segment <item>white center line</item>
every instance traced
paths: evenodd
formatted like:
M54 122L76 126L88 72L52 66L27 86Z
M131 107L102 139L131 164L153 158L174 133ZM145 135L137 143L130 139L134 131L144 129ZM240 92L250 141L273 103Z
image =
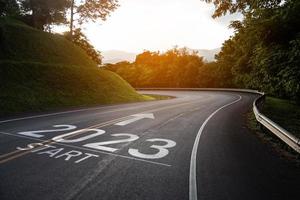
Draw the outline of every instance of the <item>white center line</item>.
M239 98L238 99L219 108L212 113L204 122L201 126L197 134L193 147L191 157L190 167L189 184L189 200L197 200L197 188L196 171L197 151L201 135L205 127L208 122L216 113L224 108L236 103L242 99L243 98L239 95L238 94Z

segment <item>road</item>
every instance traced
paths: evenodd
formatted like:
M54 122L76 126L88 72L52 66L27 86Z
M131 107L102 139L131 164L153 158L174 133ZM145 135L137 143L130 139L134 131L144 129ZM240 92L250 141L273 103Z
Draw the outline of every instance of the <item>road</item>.
M3 119L0 123L0 200L25 199L51 199L55 200L64 199L138 200L174 200L197 199L201 200L280 199L299 199L300 186L299 182L300 174L299 168L282 159L246 127L246 114L251 108L256 95L252 94L231 92L187 91L144 91L148 93L164 94L176 97L168 100L124 104L73 110L30 116L21 116L11 119Z

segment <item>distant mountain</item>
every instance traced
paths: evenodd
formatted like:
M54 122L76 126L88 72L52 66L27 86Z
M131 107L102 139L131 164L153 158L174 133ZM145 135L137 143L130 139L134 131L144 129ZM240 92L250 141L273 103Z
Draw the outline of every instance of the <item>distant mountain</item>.
M111 63L113 64L118 62L125 61L134 62L136 57L137 53L131 53L123 51L115 50L111 50L109 51L102 51L101 53L103 57L103 63ZM217 49L206 50L208 49L189 49L187 50L194 51L198 51L198 55L204 57L205 60L209 62L215 60L214 58L215 54L216 54L220 52L220 48L215 48Z
M101 54L103 56L103 60L101 61L105 64L106 63L110 63L114 64L123 61L127 61L131 62L135 61L135 58L137 54L133 53L131 53L123 51L113 50L109 50L111 51L102 51Z

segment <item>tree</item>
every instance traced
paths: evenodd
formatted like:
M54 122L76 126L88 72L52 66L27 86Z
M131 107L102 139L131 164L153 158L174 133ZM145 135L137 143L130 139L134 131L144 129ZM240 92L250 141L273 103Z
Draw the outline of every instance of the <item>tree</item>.
M217 17L227 13L240 12L244 15L244 19L239 22L232 22L231 25L235 30L235 35L224 43L220 53L217 56L217 64L220 69L231 78L236 87L240 87L253 88L261 90L275 96L292 99L300 102L300 13L300 2L297 0L242 0L238 1L216 0L207 0L207 2L214 2L216 9L213 17Z
M0 0L0 16L14 16L19 15L20 11L19 4L18 6L17 0Z
M74 25L74 21L76 21L78 25L82 25L83 23L88 22L90 21L95 22L99 20L103 20L105 21L111 12L112 12L119 6L118 1L119 0L86 0L79 2L77 2L73 0L71 0L71 15L70 20L71 18L70 25L70 32L72 37Z
M55 24L60 24L67 23L66 14L67 10L70 6L70 0L19 0L21 6L22 12L23 17L28 24L36 28L41 30L50 29L50 25Z
M290 0L202 0L208 3L213 3L215 6L215 11L213 15L213 18L219 17L228 13L233 13L240 12L245 15L249 15L253 14L253 11L259 9L265 9L276 8L280 6L283 2L292 1Z
M193 52L185 48L175 48L163 53L157 52L145 51L141 54L137 55L134 63L122 62L112 65L106 65L106 69L112 70L121 76L132 85L135 87L198 87L199 77L199 71L204 65L203 58L198 55L197 52Z
M69 32L65 33L65 37L69 40L71 40L74 44L78 46L86 52L89 57L99 65L103 64L102 63L102 57L100 52L94 48L94 46L90 44L89 40L87 38L82 32L80 28L76 29L73 31L72 39Z

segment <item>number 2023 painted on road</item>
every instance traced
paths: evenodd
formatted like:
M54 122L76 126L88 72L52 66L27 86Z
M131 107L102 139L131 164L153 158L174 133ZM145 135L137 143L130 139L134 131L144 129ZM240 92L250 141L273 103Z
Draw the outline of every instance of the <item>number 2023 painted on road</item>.
M154 144L149 147L158 151L158 152L154 154L146 154L142 153L137 149L133 148L129 148L128 153L135 157L146 159L157 159L165 157L169 154L169 149L176 146L176 142L168 139L153 138L145 140L148 142L162 142L166 144L162 145L156 145ZM52 138L53 141L63 143L73 143L80 142L105 134L105 131L100 129L81 129L75 131L57 136ZM118 150L117 148L109 147L105 145L115 144L132 142L138 140L139 136L133 134L125 133L118 133L116 134L111 134L111 136L116 137L127 137L126 139L122 139L109 141L99 142L85 144L82 146L94 149L103 151L114 152ZM63 131L68 131L76 129L77 127L73 125L53 125L54 128L60 128L58 129L40 130L34 131L30 131L20 132L17 134L28 136L30 137L41 138L45 136L40 133L60 132ZM94 133L87 135L74 139L70 139L71 136L75 136L87 132L94 132Z

